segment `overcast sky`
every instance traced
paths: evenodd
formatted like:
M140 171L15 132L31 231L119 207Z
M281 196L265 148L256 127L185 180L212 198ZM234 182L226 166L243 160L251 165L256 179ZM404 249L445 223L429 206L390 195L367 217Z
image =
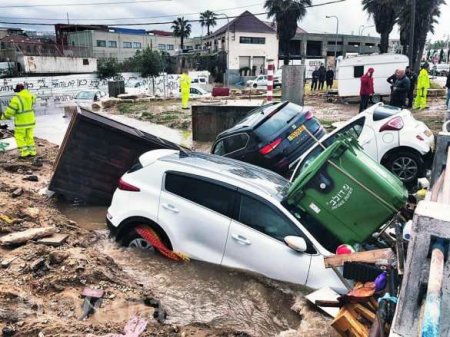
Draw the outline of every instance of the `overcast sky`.
M72 23L89 23L104 24L119 23L126 28L127 23L161 22L170 21L182 15L189 19L198 19L198 13L207 9L220 13L224 13L228 15L237 15L246 10L256 13L264 12L263 5L264 1L252 0L161 0L148 0L144 3L138 0L17 0L17 3L13 2L0 1L0 21L17 21L29 23L38 22L54 23L67 21L67 12ZM298 25L309 32L320 33L326 32L334 33L336 29L336 20L324 18L328 15L335 15L339 17L339 33L358 34L359 30L362 25L368 26L373 25L373 21L361 10L361 0L345 0L344 2L308 9L307 15ZM443 6L440 21L436 28L436 34L430 39L446 39L450 32L445 22L450 22L450 10L449 6ZM135 3L112 4L97 6L71 6L67 4L80 3L119 2L123 1ZM35 5L38 4L62 4L57 7L32 7L6 8L4 6ZM149 25L145 26L135 26L131 28L159 29L170 30L170 25ZM52 30L52 27L38 26L19 27L37 30ZM202 31L198 23L193 23L193 35L200 35ZM377 34L374 28L365 28L362 34L376 36ZM313 0L313 4L317 4L330 1L331 0ZM398 30L394 29L391 37L398 37ZM218 22L218 27L227 21L222 20ZM268 20L266 16L257 16L262 19ZM0 27L8 25L0 22ZM102 20L100 19L116 19L114 20Z

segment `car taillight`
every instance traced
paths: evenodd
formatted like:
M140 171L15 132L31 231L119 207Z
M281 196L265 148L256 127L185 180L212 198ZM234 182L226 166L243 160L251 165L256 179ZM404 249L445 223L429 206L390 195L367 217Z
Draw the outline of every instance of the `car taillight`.
M119 189L124 191L139 192L140 190L139 188L130 184L126 182L121 178L119 181L118 188Z
M279 138L265 146L258 151L263 155L265 155L276 149L281 142L282 140L282 138Z
M403 120L401 117L395 117L389 121L380 128L380 132L385 131L397 131L402 129L404 125Z
M305 120L311 120L314 116L313 111L309 111L306 113Z

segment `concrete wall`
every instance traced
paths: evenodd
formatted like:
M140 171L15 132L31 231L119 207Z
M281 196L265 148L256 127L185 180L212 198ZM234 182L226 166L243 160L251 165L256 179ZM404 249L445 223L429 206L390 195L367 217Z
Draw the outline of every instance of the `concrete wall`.
M256 103L253 105L192 105L192 121L193 141L213 141L216 139L217 135L235 125L251 110L261 105Z
M93 73L97 71L97 60L92 58L62 57L40 56L19 56L18 61L20 64L24 73L31 74L65 74L88 73Z

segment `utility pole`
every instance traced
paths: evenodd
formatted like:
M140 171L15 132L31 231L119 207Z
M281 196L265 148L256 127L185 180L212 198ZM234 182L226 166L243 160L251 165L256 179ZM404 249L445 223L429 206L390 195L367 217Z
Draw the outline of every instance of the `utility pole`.
M336 20L336 31L335 42L334 59L335 68L336 68L337 62L337 47L338 43L339 25L339 18L336 16L326 16L326 18L335 18Z
M408 47L409 56L409 64L412 70L415 71L414 56L414 46L415 26L416 6L416 0L410 0L410 18L411 16L410 25L409 48Z
M69 15L68 11L66 14L67 14L67 23L70 24Z

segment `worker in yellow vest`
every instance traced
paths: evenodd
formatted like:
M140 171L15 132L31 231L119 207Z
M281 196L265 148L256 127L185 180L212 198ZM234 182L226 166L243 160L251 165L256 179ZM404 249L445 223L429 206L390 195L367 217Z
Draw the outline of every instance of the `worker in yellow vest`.
M26 89L23 84L17 84L15 89L16 95L11 100L8 107L0 117L0 119L9 119L14 118L15 128L15 132L14 134L20 154L20 158L24 158L36 155L36 149L34 140L35 118L33 107L37 97Z
M180 86L182 105L182 109L187 109L189 108L188 103L189 103L190 91L191 83L191 79L188 74L188 70L184 70L181 76L180 77Z
M416 97L414 103L414 108L417 109L422 109L426 108L427 100L427 96L428 90L430 87L430 83L428 71L429 66L426 62L422 67L417 80L417 88Z

